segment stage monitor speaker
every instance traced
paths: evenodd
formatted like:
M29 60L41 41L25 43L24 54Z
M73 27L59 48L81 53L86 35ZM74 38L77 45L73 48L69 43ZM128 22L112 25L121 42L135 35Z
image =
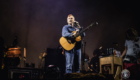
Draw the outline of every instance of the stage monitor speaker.
M44 72L42 71L45 71L40 69L34 68L18 68L14 67L16 68L13 67L12 68L8 68L8 79L41 79L42 76Z

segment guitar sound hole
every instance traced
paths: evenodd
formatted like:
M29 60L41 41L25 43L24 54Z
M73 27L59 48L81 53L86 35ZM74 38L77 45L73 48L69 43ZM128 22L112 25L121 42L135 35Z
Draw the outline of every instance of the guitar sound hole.
M71 40L67 39L68 43L71 44L75 42L75 40Z

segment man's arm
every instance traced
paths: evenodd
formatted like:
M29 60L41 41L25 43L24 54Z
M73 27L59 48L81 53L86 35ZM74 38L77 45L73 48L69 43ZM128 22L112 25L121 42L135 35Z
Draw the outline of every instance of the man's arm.
M68 29L67 28L69 27L65 26L64 26L62 30L62 36L65 37L70 37L68 38L72 37L72 35L73 33L68 32Z
M125 42L125 46L124 44L125 48L121 56L123 59L124 54L125 55L127 51L127 39Z
M122 54L121 57L122 57L126 54L127 48L126 46L125 49Z

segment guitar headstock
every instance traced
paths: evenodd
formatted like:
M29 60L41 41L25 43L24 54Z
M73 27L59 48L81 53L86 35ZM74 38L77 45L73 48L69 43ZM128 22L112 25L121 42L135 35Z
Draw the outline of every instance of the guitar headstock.
M98 25L98 22L95 22L90 25L90 26L94 26Z

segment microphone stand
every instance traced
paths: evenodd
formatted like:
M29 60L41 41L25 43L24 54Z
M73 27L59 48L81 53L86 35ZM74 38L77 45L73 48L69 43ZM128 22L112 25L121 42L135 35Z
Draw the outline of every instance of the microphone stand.
M81 37L81 50L82 54L81 55L83 54L83 47L84 47L83 40L84 42L83 37ZM82 67L82 73L84 70L84 57L83 55L81 60L82 62L81 69ZM84 28L82 26L80 31ZM85 50L84 52L85 53ZM85 54L84 54L84 55L85 55Z
M85 59L85 50L86 42L84 42L83 48L84 46L83 57L83 70L85 70L85 63L84 65Z
M85 62L85 50L86 42L84 42L84 58L83 56L84 60Z

